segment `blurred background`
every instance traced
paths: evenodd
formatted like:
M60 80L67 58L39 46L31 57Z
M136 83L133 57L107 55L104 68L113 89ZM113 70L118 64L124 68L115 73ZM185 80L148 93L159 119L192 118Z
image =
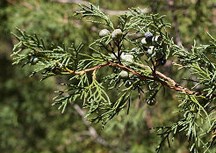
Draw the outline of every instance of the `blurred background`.
M62 44L70 45L71 42L81 42L87 44L96 38L100 29L97 25L85 21L74 16L74 12L78 9L78 3L84 4L88 1L76 0L0 0L0 152L4 153L110 153L114 152L121 153L154 153L160 138L152 132L149 128L167 124L175 119L176 115L173 113L177 107L179 103L173 92L169 91L162 93L163 97L158 97L158 102L156 106L152 107L146 105L144 99L142 102L135 97L128 115L123 111L106 125L103 130L100 125L94 124L89 124L84 117L85 112L79 104L69 106L63 115L55 106L52 106L52 99L55 95L54 91L60 88L59 83L65 78L50 78L39 83L40 76L28 77L31 71L31 68L21 68L13 65L10 56L13 46L16 42L15 37L11 34L16 32L16 27L32 34L36 34L47 43ZM185 47L190 48L194 41L203 44L208 43L210 39L207 32L216 38L216 0L142 0L138 1L132 0L90 0L89 2L98 5L115 21L114 15L122 14L129 8L138 7L149 13L158 13L161 15L166 15L166 20L172 24L172 27L168 30L176 43ZM178 138L169 149L164 150L164 153L188 153L187 149L187 144L184 139ZM182 75L182 71L178 72L170 66L167 74L178 80Z

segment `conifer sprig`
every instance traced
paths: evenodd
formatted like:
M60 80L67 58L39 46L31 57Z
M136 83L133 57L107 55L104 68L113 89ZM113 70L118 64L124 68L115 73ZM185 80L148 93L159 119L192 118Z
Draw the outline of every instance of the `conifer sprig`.
M88 111L87 115L90 120L103 123L104 125L119 113L122 109L130 109L130 104L134 95L145 94L147 104L154 105L157 101L158 94L162 87L166 87L175 91L179 98L180 103L177 121L167 126L158 127L157 131L161 138L161 142L156 150L159 152L166 142L170 143L170 139L180 135L184 135L188 138L189 146L191 152L198 152L207 151L211 144L212 140L208 139L210 132L214 130L215 126L215 117L211 114L215 114L215 93L216 87L215 80L216 76L215 61L215 55L216 45L214 37L210 45L200 45L194 44L190 51L181 46L176 45L169 36L166 30L170 25L163 20L163 16L142 13L139 9L132 9L125 14L119 17L119 25L115 27L111 19L100 10L99 8L91 4L82 7L76 14L85 17L91 17L91 21L101 24L108 29L102 29L99 33L98 39L89 44L89 50L83 50L82 43L78 45L73 44L69 47L43 44L45 43L35 35L30 35L20 30L17 36L18 42L14 47L12 56L15 64L24 65L31 65L34 69L34 73L41 73L44 78L54 75L65 75L69 76L68 83L65 84L65 91L59 91L57 96L54 99L54 105L58 105L60 109L64 112L68 104L77 102L78 103L82 102L83 105ZM175 65L180 66L186 72L192 73L187 79L192 84L185 87L179 82L172 78L160 72L160 68L164 66L168 60L177 59ZM118 88L118 92L116 97L112 97L109 91ZM88 51L92 52L90 55Z

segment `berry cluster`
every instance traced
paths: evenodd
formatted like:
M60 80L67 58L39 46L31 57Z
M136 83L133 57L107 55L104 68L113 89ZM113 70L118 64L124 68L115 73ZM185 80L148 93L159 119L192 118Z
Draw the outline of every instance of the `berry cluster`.
M111 34L111 35L113 39L117 39L121 37L123 33L121 29L115 29ZM102 37L110 35L110 31L107 29L103 29L99 32L99 36Z
M116 53L113 49L110 54L111 59L116 59L120 58L118 59L122 61L123 62L127 62L125 63L129 64L134 62L134 56L132 54L124 52L120 50L119 49ZM113 41L117 42L122 38L123 34L122 30L120 29L115 29L110 33L111 32L107 29L103 29L99 32L99 36L101 37L105 37L110 36L108 37L112 38Z
M157 66L158 65L164 65L166 63L166 59L164 50L165 46L163 43L162 38L160 35L154 35L150 32L149 31L145 33L143 38L141 40L141 46L142 50L145 50L148 57L150 57L150 58L155 60Z
M146 55L150 59L155 62L154 63L155 66L164 65L166 62L165 46L161 35L154 35L152 32L148 31L144 33L144 37L142 38L141 39L139 45L142 52L141 51L142 55L144 50ZM123 37L123 33L121 29L114 29L111 33L110 31L106 29L102 29L99 33L100 38L101 37L105 37L108 36L114 40L115 41ZM134 62L134 60L133 50L132 48L131 53L126 53L122 52L121 55L121 60L130 63ZM112 59L116 59L117 55L111 54L110 54L110 55Z
M165 43L163 41L162 36L158 34L156 35L149 31L145 32L141 39L140 38L136 39L136 43L138 43L137 47L130 50L130 52L126 51L122 48L119 49L118 46L121 43L117 43L122 41L125 35L125 33L120 29L114 29L112 32L107 29L102 29L99 33L99 35L102 39L107 38L104 40L110 39L109 43L108 45L102 47L107 47L109 54L110 59L115 60L113 61L118 61L129 66L135 62L135 58L137 58L137 56L141 57L144 55L148 57L148 58L152 63L155 68L160 65L164 65L166 62L166 55L165 51L166 47ZM118 77L120 80L129 81L131 84L131 77L130 73L124 70L120 71L118 71ZM147 100L147 104L152 105L156 104L155 103L155 99L153 95L153 98ZM109 46L112 46L111 48L113 50L110 50ZM112 45L117 46L117 48L113 47Z

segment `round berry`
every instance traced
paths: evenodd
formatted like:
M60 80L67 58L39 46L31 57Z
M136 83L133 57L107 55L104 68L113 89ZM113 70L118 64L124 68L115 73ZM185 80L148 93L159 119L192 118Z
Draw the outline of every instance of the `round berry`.
M147 53L150 55L153 53L155 48L153 47L155 46L149 46L148 50L147 48Z
M147 31L144 35L146 39L147 44L148 43L152 41L153 35L152 33L148 31L148 33Z
M125 87L130 87L132 84L132 82L128 80L127 80L125 84Z
M112 34L112 38L118 38L122 36L122 34L123 34L121 29L116 29L112 32L111 36Z
M109 35L110 31L109 33L109 30L105 29L103 29L99 32L99 36L102 37Z
M120 77L123 78L128 78L129 77L129 73L126 71L122 70L119 74Z
M30 59L30 63L34 65L35 64L40 60L36 57L33 57L33 55Z
M147 99L146 103L151 106L152 106L156 104L156 100L154 99Z
M153 43L154 42L158 42L162 40L161 36L159 35L155 36L152 38Z
M145 38L152 38L153 36L153 34L152 33L148 31L149 32L147 32L144 34Z
M160 65L164 65L166 63L166 59L162 58L163 59L159 59L159 63Z
M141 41L141 42L143 45L147 44L146 38L142 38Z

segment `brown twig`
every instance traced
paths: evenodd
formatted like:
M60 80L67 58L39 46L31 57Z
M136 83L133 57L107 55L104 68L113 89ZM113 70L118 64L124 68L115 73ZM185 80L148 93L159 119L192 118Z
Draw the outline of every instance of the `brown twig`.
M155 71L155 73L158 78L163 80L164 81L159 81L161 84L166 86L170 88L171 89L173 89L177 91L180 91L187 94L196 94L196 92L194 91L192 91L187 88L183 87L177 83L172 79L166 76L160 72L159 71Z
M88 72L96 71L97 70L104 67L108 66L117 67L121 69L129 72L138 77L142 80L153 80L158 82L162 84L162 85L174 90L177 91L187 94L196 94L198 93L182 86L175 82L176 81L170 78L158 71L156 71L151 75L153 76L146 76L140 73L125 65L109 61L103 64L98 65L84 70L78 71L74 71L67 68L65 70L71 74L82 75ZM136 64L142 68L146 69L150 69L150 67L140 64Z
M88 72L90 72L101 68L109 65L109 63L103 63L105 64L101 64L90 68L88 68L84 70L78 71L74 71L67 68L64 69L71 74L80 75L82 75Z
M92 127L90 122L85 119L85 112L79 107L80 106L76 104L75 103L74 108L77 112L82 118L83 122L88 128L89 133L90 135L95 141L104 146L109 146L109 144L100 136L99 135L94 127Z

